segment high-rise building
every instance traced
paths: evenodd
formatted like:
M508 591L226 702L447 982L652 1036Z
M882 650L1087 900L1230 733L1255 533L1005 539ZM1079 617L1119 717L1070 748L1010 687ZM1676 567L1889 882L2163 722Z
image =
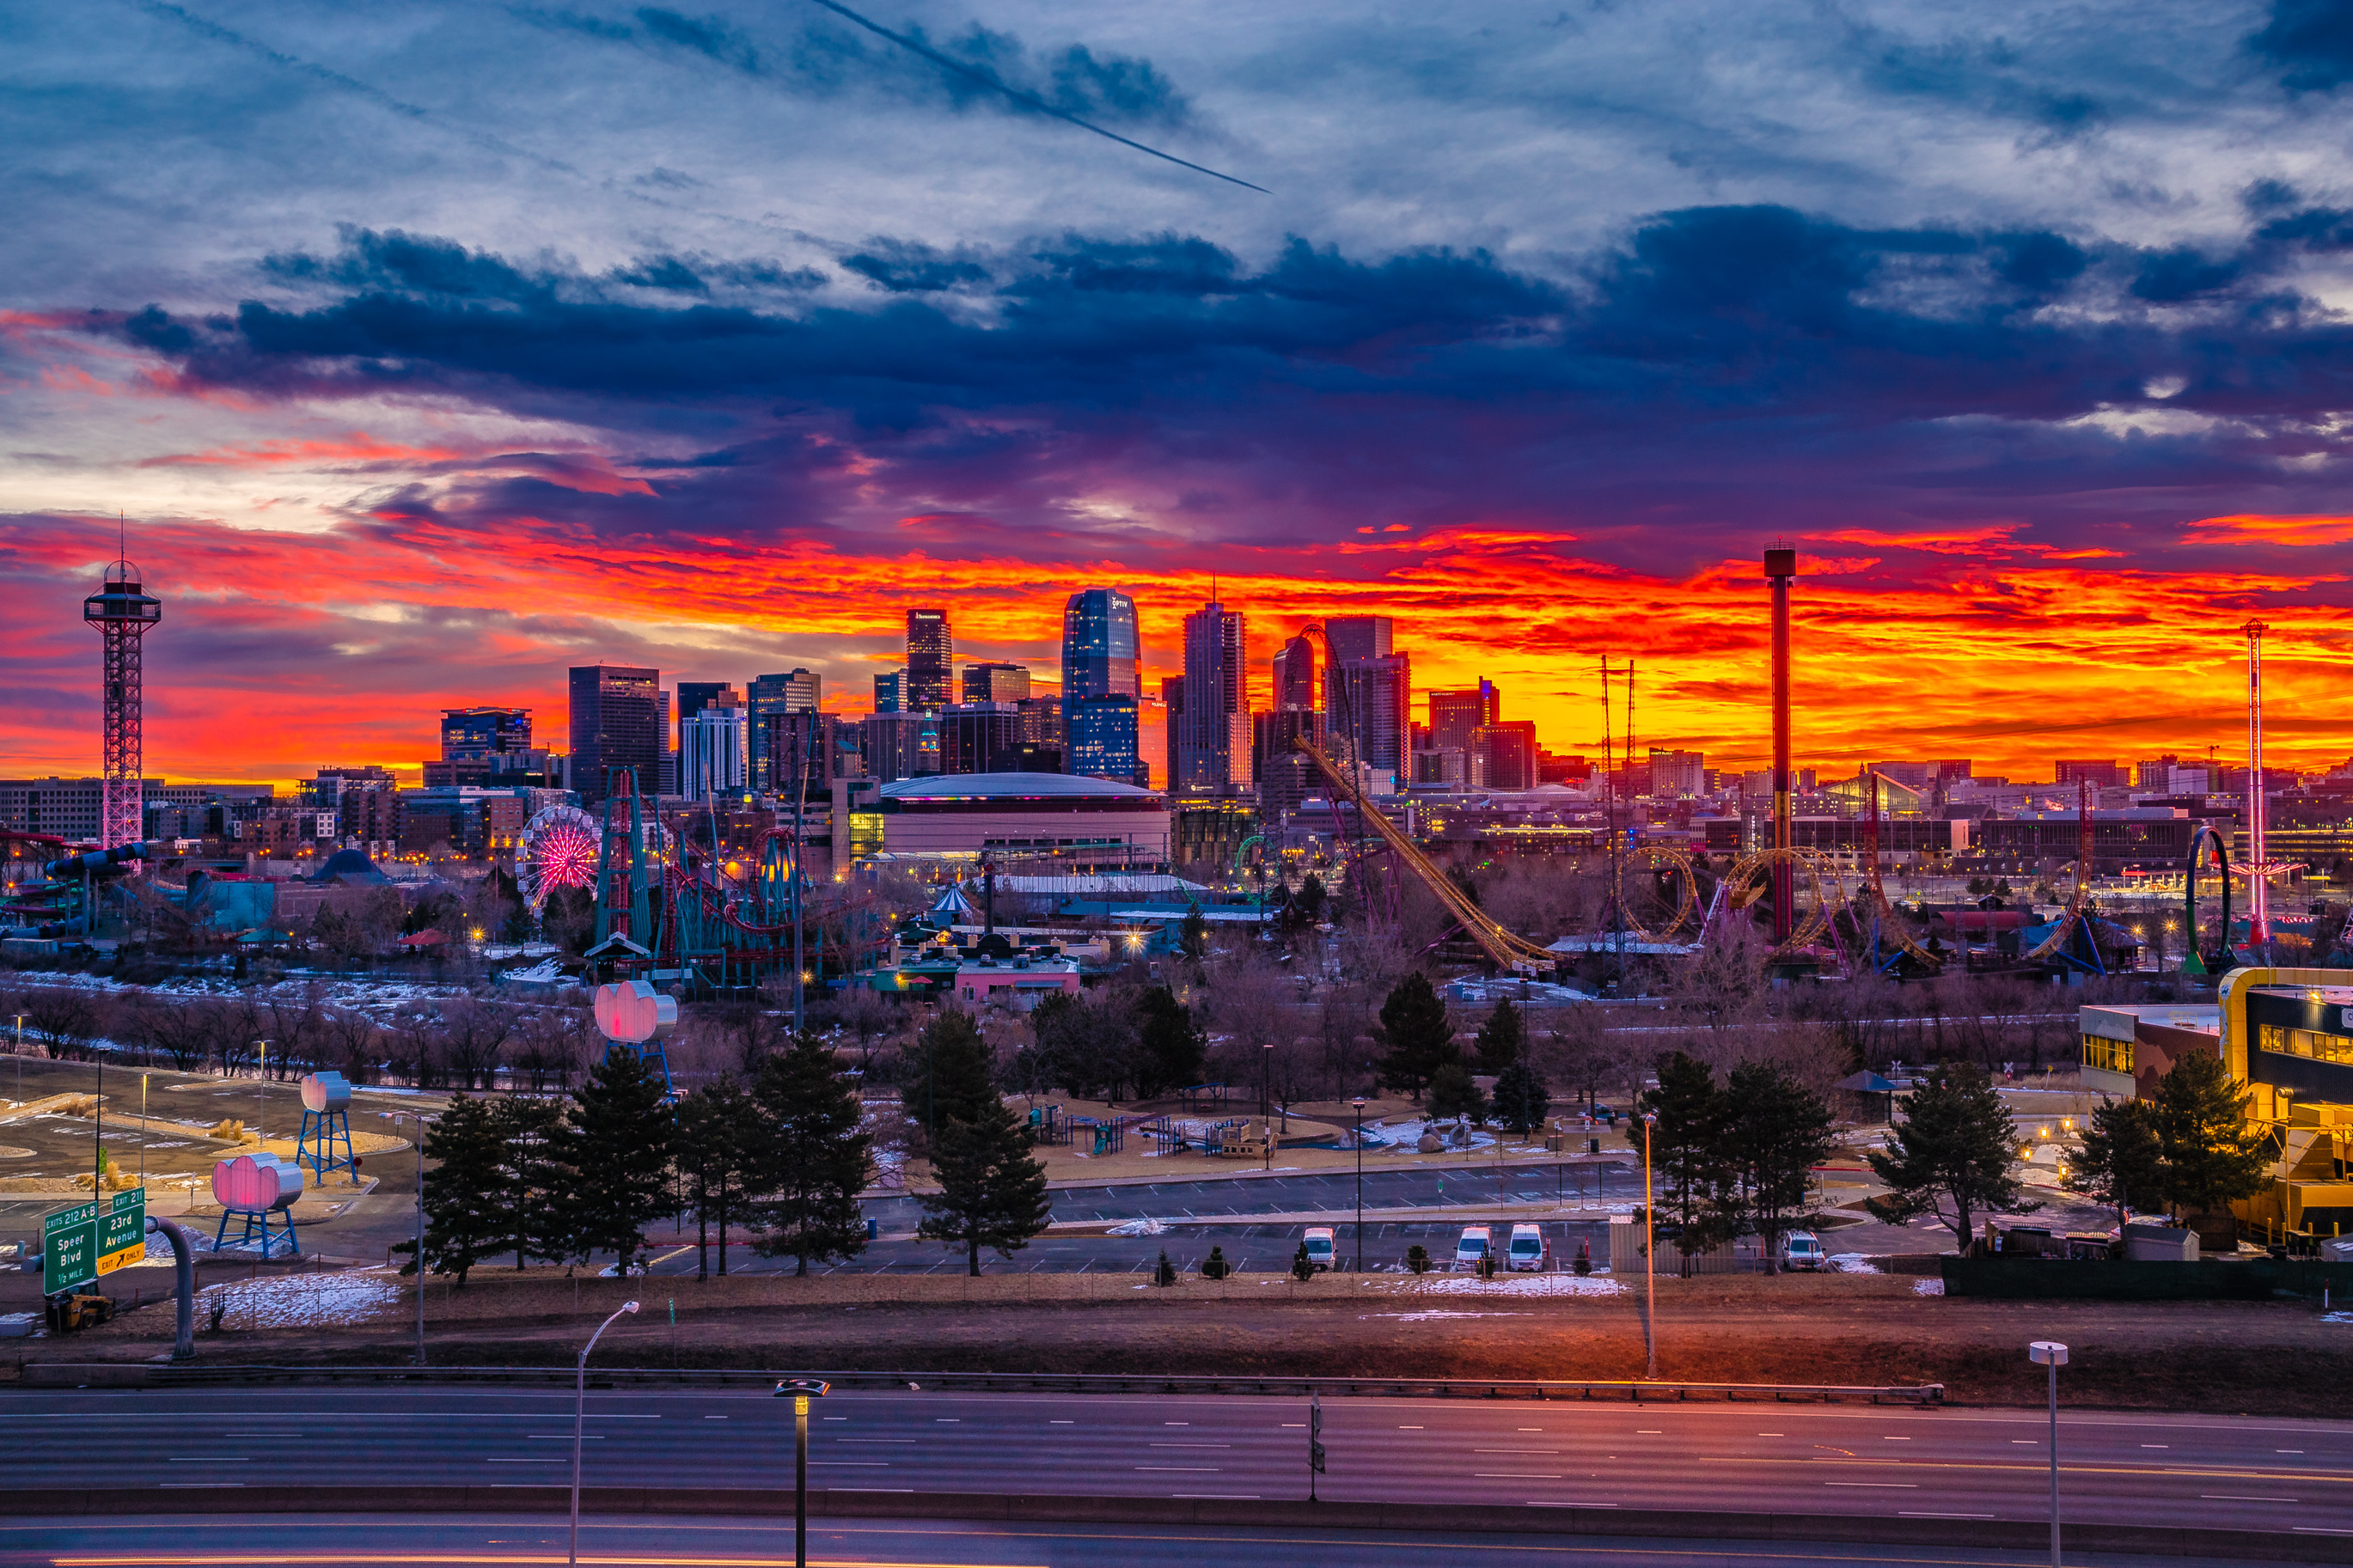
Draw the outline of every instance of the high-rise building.
M910 706L906 700L907 685L907 670L901 669L873 676L873 711L880 713L907 711Z
M2087 782L2094 789L2123 786L2128 782L2128 771L2112 759L2063 759L2055 761L2055 783L2063 785Z
M651 668L596 666L572 668L569 672L569 715L573 785L586 804L600 803L608 797L610 773L621 768L634 769L640 794L658 794L669 751L667 696L659 686L659 671Z
M860 727L861 749L867 776L885 784L907 778L935 775L940 773L940 721L935 714L901 711L877 713L865 720Z
M1469 752L1472 731L1481 727L1501 722L1500 690L1493 682L1482 679L1475 689L1450 691L1430 690L1428 699L1430 721L1427 750Z
M1406 737L1410 724L1410 658L1401 652L1337 660L1326 687L1326 731L1346 742L1354 756L1379 774L1397 776L1406 770ZM1378 620L1386 630L1387 617L1359 617Z
M948 616L944 609L916 609L906 612L906 681L902 693L903 710L936 712L952 701L953 640Z
M1105 693L1065 701L1064 721L1068 742L1062 765L1070 774L1105 778L1123 783L1135 782L1141 761L1138 755L1139 705L1133 694Z
M742 706L713 698L698 710L681 716L679 728L680 794L693 801L740 800L749 790L747 742L748 712Z
M1538 750L1533 721L1502 721L1479 727L1472 734L1470 753L1472 787L1499 790L1525 790L1536 787Z
M836 716L811 710L798 710L772 716L765 736L768 756L754 760L754 771L770 780L765 793L789 800L797 779L811 798L826 798L831 778L858 774L857 734L843 735L846 727Z
M1183 711L1181 718L1171 715L1178 747L1173 770L1173 788L1177 791L1213 791L1250 784L1250 727L1247 682L1244 616L1212 601L1185 618Z
M1106 694L1140 698L1140 647L1134 603L1128 595L1105 587L1074 593L1066 602L1061 655L1063 695L1071 700Z
M2178 754L2167 753L2158 757L2138 761L2135 767L2134 787L2147 791L2168 791L2170 771L2182 763Z
M682 723L685 719L713 706L741 709L745 706L744 694L728 682L681 682L676 687L679 721Z
M822 699L822 678L818 673L797 668L790 672L757 675L747 689L747 704L750 717L747 742L750 762L751 789L756 794L768 794L773 789L770 770L774 721L782 714L818 710Z
M1162 726L1164 751L1162 762L1164 782L1169 793L1175 793L1179 786L1178 760L1181 754L1180 733L1184 711L1184 677L1163 677L1161 690Z
M1021 739L1021 714L1012 702L978 702L949 705L938 715L939 772L944 775L1019 771Z
M448 761L531 751L532 725L530 709L494 707L444 710L441 724L441 760Z
M1393 618L1388 616L1355 616L1327 617L1324 625L1335 664L1356 659L1388 657L1393 651Z
M1651 794L1657 795L1680 795L1699 796L1707 794L1704 757L1702 752L1652 747L1650 751Z
M1018 702L1029 697L1030 675L1026 666L1002 662L980 662L966 665L962 679L964 703Z
M1273 710L1314 710L1316 707L1316 677L1314 648L1308 638L1302 635L1288 641L1271 661Z
M1321 773L1296 744L1302 739L1320 745L1323 739L1324 719L1312 707L1295 706L1254 714L1252 721L1252 768L1262 821L1271 830L1281 824L1282 813L1293 810L1321 788Z

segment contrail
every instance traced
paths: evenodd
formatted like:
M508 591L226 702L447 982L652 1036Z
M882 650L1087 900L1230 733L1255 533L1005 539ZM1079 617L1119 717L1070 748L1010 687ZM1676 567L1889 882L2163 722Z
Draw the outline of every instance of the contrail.
M955 60L916 39L884 27L834 0L811 0L818 5L927 59L942 68L1010 99L1023 106L1172 163L1263 194L1272 194L1264 187L1167 153L1119 134L1058 108L1032 93L1012 87L995 76Z

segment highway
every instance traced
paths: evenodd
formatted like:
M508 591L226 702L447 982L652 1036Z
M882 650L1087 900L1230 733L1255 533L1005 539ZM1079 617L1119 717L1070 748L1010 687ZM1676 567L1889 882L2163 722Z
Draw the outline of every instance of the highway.
M1341 1525L1350 1500L1889 1516L1951 1521L1960 1540L1971 1520L2046 1517L2047 1426L2041 1411L1826 1405L1333 1398L1324 1404L1330 1468L1320 1489ZM554 1485L568 1479L572 1428L569 1392L489 1388L23 1391L0 1402L7 1489L116 1487L210 1489L270 1485ZM1306 1403L1278 1398L842 1392L822 1401L812 1422L811 1485L828 1489L1279 1500L1306 1497ZM2060 1442L2063 1516L2076 1521L2298 1531L2342 1538L2353 1556L2353 1422L2084 1412L2063 1416ZM760 1391L630 1391L589 1394L586 1485L772 1489L791 1477L790 1405Z
M1353 1531L1340 1525L1229 1527L1139 1523L1124 1525L818 1519L808 1529L808 1562L828 1568L1198 1568L1251 1562L1323 1568L1494 1568L1512 1563L1559 1563L1565 1568L1850 1568L1863 1563L2022 1568L2042 1560L2034 1552L1976 1549L1965 1544L1903 1548L1526 1534L1441 1534L1416 1531ZM140 1568L161 1563L227 1567L245 1564L564 1563L568 1544L565 1520L545 1515L316 1519L267 1514L165 1519L0 1521L0 1564L66 1568ZM791 1520L666 1517L656 1519L583 1519L579 1559L585 1563L784 1568L794 1562ZM2102 1553L2096 1561L2114 1568L2183 1561Z

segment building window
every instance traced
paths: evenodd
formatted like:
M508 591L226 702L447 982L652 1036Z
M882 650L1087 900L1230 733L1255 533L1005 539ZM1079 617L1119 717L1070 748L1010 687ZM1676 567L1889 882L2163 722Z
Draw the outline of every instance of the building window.
M2133 1074L2133 1043L2084 1033L2082 1039L2084 1067L2126 1074Z
M2353 1064L2353 1037L2267 1024L2260 1026L2259 1043L2262 1049L2325 1062Z

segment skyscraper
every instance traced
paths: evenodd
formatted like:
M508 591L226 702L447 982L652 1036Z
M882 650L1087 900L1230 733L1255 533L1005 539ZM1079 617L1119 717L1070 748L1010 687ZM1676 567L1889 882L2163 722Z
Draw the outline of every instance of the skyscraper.
M747 744L749 752L751 788L757 794L772 793L772 735L775 719L787 713L817 711L821 706L822 677L815 672L797 668L788 673L757 675L748 688L749 728Z
M1456 691L1431 691L1429 695L1430 750L1467 750L1472 730L1501 721L1500 691L1492 681L1482 679L1476 689Z
M531 709L495 707L444 710L441 726L441 756L444 761L464 758L483 758L501 753L530 752L532 732Z
M910 709L906 700L907 687L907 671L903 668L885 673L878 673L873 678L873 710L878 713L904 711Z
M608 797L610 772L623 767L635 769L639 792L649 796L658 791L668 747L667 699L659 687L659 671L652 668L596 666L572 668L569 672L569 719L573 783L585 803L597 804Z
M1388 616L1356 616L1327 617L1324 624L1335 664L1357 659L1388 657L1393 651L1393 618Z
M719 706L740 709L745 705L742 693L727 682L681 682L677 687L678 716L682 725L684 720L711 707Z
M1377 774L1395 775L1403 769L1406 738L1409 721L1409 660L1393 650L1393 617L1375 616L1329 616L1324 623L1333 661L1324 695L1328 732L1358 760L1369 765Z
M965 704L997 702L1018 702L1029 697L1030 677L1027 667L1013 663L990 661L968 664L962 674L963 700Z
M905 710L935 712L952 701L953 640L947 612L944 609L911 609L906 616L906 684L902 695Z
M1101 695L1142 696L1139 671L1140 648L1134 603L1128 595L1105 587L1074 593L1066 602L1061 657L1064 697L1071 700Z
M1246 675L1245 621L1240 612L1229 612L1214 600L1185 618L1183 713L1174 719L1178 749L1172 772L1174 788L1180 791L1219 790L1251 783L1250 710Z
M1316 676L1314 649L1308 638L1303 636L1293 637L1272 659L1272 710L1314 710L1316 707Z
M740 705L713 700L693 712L682 714L680 722L680 793L691 801L739 800L748 786L746 742L747 713Z
M1070 774L1134 780L1140 764L1138 723L1141 710L1140 646L1134 599L1115 590L1094 587L1073 595L1066 601L1061 656L1063 679L1064 767Z

